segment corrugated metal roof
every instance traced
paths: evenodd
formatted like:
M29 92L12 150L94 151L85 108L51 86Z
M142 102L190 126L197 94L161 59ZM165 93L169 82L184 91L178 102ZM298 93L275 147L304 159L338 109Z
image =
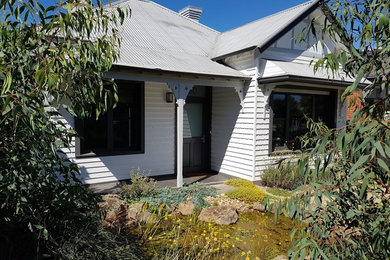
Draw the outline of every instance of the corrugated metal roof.
M225 32L219 36L212 54L213 59L229 54L253 47L260 47L290 24L302 14L319 1L313 0L302 4L263 18Z
M125 20L123 25L120 30L122 39L120 58L116 64L126 66L180 72L232 77L247 78L245 74L218 63L211 60L209 56L217 38L220 33L153 2L141 0L125 0L113 3L113 7L130 7L132 12L132 16Z
M326 70L321 69L314 73L313 66L307 63L286 62L280 61L272 61L268 60L266 64L271 63L271 65L275 65L280 68L277 72L271 75L271 77L284 76L288 75L291 76L296 76L310 78L317 78L331 80L351 82L355 80L348 76L344 73L340 71L339 73L333 74L329 70L328 74ZM361 82L365 81L365 79ZM262 77L265 78L267 77Z

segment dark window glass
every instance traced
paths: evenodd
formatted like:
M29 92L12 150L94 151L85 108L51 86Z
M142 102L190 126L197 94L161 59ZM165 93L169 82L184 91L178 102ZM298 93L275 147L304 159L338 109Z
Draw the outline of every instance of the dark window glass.
M330 127L332 127L334 118L333 107L331 110L329 106L333 106L331 95L314 95L298 94L274 93L271 98L271 106L273 111L272 148L273 151L278 150L290 150L299 149L300 145L298 141L298 137L306 133L307 129L306 125L307 121L305 117L313 118L316 121L321 121Z
M79 123L78 129L81 136L80 147L80 155L103 155L127 153L143 153L143 129L144 89L143 84L135 82L117 80L119 100L115 108L110 107L105 114L100 116L98 120L94 116L85 119Z
M97 121L96 118L96 114L95 113L89 118L85 118L84 123L84 128L85 130L83 134L83 147L84 153L95 152L101 152L106 150L107 146L107 114L101 115ZM88 131L88 129L93 129L93 131Z

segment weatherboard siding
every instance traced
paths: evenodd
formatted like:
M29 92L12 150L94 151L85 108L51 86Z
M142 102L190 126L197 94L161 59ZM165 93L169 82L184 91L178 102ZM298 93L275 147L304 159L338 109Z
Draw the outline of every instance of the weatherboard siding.
M152 176L175 173L175 104L165 102L165 95L168 90L167 84L146 82L145 85L145 154L121 155L84 158L76 158L74 145L66 155L73 161L78 164L82 174L82 181L87 184L91 184L116 181L125 179L129 179L131 170L136 170L139 168ZM74 126L74 119L65 113L64 118L72 128Z
M256 69L254 65L253 52L248 52L228 58L225 62L230 66L252 77L252 81L247 89L242 108L239 97L234 88L213 88L212 99L212 118L211 122L212 126L211 151L211 169L226 174L250 180L253 180L254 174L254 129L255 121L254 114L257 95L255 90L256 80L255 82Z

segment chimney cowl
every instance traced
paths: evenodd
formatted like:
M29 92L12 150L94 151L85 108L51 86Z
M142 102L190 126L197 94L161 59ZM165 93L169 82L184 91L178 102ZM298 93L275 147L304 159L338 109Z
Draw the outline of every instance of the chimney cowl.
M202 12L203 11L202 8L191 6L187 6L179 11L178 13L183 16L191 19L195 21L199 22Z

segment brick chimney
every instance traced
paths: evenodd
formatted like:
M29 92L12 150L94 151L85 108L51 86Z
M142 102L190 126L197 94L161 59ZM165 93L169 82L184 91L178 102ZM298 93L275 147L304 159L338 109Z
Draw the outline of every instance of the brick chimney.
M202 12L202 8L200 8L192 6L187 6L179 11L178 13L183 16L191 19L197 22L199 22L199 20L201 16Z

